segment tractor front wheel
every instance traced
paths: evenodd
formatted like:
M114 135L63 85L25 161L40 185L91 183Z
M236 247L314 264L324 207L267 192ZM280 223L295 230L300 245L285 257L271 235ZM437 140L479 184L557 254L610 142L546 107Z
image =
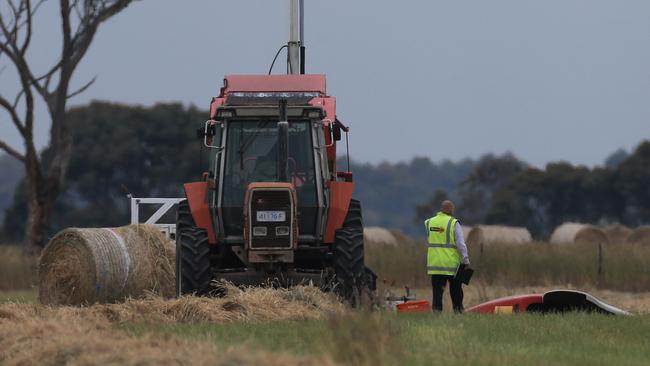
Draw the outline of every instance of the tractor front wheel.
M187 201L183 201L179 203L177 214L176 241L176 291L178 296L191 294L202 295L206 295L210 293L212 276L210 258L210 247L208 241L208 236L206 230L201 228L196 227Z
M337 287L337 291L342 298L349 302L352 307L360 307L362 304L362 300L364 293L370 294L374 287L369 281L369 276L366 268L364 264L364 242L361 206L359 201L353 199L350 203L348 213L346 217L342 228L336 231L333 250L334 262L334 269L336 277Z

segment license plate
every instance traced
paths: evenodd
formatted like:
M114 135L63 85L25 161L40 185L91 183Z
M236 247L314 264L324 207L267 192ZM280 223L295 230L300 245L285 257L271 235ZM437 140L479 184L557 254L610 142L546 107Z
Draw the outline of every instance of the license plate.
M286 213L283 211L258 211L257 214L257 221L260 222L281 222L286 221Z

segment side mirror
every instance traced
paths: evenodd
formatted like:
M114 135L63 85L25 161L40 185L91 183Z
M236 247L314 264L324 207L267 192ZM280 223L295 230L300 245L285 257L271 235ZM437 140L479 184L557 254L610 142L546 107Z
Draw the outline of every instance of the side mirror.
M340 141L341 139L341 129L339 125L340 124L335 123L332 127L333 127L332 132L334 142L335 141Z
M205 135L209 137L212 137L216 135L216 128L215 124L208 124L206 127L205 131Z
M212 123L208 123L211 121L207 121L209 122L206 122L205 126L196 130L197 138L202 139L206 137L212 137L216 135L216 125Z
M217 131L216 127L216 123L219 123L212 120L207 120L205 124L203 131L197 131L197 135L198 133L201 138L202 136L203 142L205 147L210 148L220 149L220 147L212 145L213 141L213 137L216 135Z

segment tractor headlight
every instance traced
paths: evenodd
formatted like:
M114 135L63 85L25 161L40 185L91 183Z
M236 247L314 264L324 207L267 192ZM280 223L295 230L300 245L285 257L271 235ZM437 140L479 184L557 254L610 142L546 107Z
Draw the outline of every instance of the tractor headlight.
M220 120L234 117L235 115L235 111L231 109L218 109L217 112L217 119Z
M267 234L267 227L261 226L256 226L254 227L253 228L253 236L266 236ZM277 230L276 231L277 233Z
M288 236L290 232L290 228L287 226L279 226L275 228L275 235L278 236Z

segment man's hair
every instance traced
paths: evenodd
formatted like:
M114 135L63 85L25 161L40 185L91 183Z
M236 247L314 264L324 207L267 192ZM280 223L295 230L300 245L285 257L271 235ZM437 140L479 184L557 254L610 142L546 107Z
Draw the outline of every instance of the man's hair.
M455 207L452 201L448 200L444 200L441 204L440 209L440 211L449 215L453 215L455 208Z

